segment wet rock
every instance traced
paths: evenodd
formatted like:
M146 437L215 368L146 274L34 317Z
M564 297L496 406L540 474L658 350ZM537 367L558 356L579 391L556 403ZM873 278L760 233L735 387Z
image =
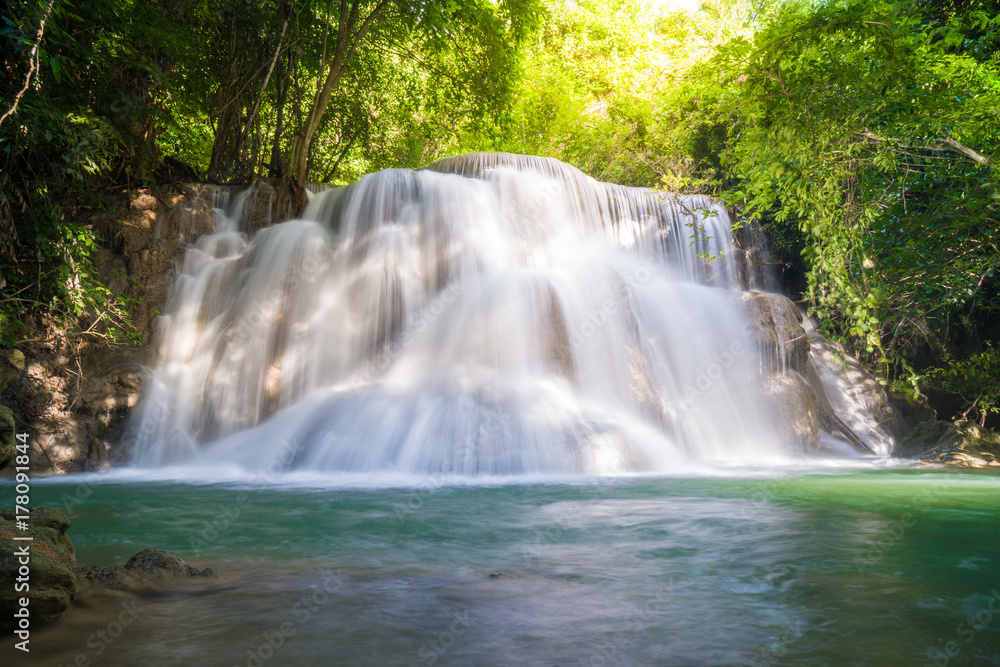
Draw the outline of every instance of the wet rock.
M210 568L199 569L192 566L179 557L163 550L147 548L132 556L125 564L107 567L93 565L78 569L76 574L82 584L99 585L120 589L129 589L167 580L189 577L208 577L215 576L215 572Z
M812 386L820 404L821 425L825 430L846 440L860 453L890 454L902 436L899 414L891 404L879 380L869 372L861 362L838 343L826 340L810 320L806 325L810 343L810 355L805 376Z
M903 442L898 453L902 456L915 458L920 461L947 464L964 467L1000 467L1000 434L994 431L966 421L949 422L940 420L929 420L916 425L908 437Z
M762 357L772 372L792 371L802 374L806 372L806 363L810 347L807 335L802 325L802 314L792 301L783 295L768 293L748 292L743 294L744 311L750 336L760 348Z
M809 384L797 373L776 374L767 377L763 384L763 394L769 405L779 427L783 444L793 451L817 451L820 444L820 410L816 396Z
M9 629L13 627L13 614L20 606L18 599L26 595L30 601L28 607L32 629L61 618L76 597L77 582L73 572L76 563L74 547L66 533L70 523L66 516L57 509L46 507L33 507L26 520L12 509L0 510L0 628ZM25 592L14 591L22 557L19 553L27 543L30 561L27 565L29 590ZM26 530L19 527L15 515L28 525ZM33 537L31 542L17 541L14 537Z

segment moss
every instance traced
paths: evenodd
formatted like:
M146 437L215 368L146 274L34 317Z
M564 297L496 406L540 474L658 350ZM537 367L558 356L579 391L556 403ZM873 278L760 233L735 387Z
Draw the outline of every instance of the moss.
M9 407L0 405L0 470L4 469L13 461L16 454L16 443L15 436L16 426L13 414Z
M29 544L30 589L27 593L32 628L60 619L77 595L77 584L73 569L75 565L75 553L66 531L70 524L63 513L52 508L35 507L28 516L28 530L19 530L14 521L14 509L0 511L0 577L3 581L0 591L0 627L9 629L13 620L13 612L19 607L18 600L24 593L15 591L12 583L21 564L17 552L27 543L12 538L30 536L34 539Z

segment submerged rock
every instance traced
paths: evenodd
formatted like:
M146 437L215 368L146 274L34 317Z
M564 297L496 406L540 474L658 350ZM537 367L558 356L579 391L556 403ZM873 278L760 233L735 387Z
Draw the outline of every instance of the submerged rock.
M81 583L92 585L104 585L112 588L127 589L146 584L184 577L202 577L215 576L215 572L210 568L199 569L192 566L179 557L163 550L147 548L132 556L125 564L106 567L93 565L78 569L76 574Z
M903 442L899 452L901 456L915 458L922 461L954 465L964 467L1000 466L1000 433L966 421L949 422L940 420L929 420L917 424L911 433Z
M20 608L19 599L26 596L30 601L28 607L32 629L62 617L77 595L77 583L73 570L76 564L74 547L65 532L71 523L61 511L48 507L33 507L26 520L12 509L0 510L0 614L0 628L9 629L13 628L14 612ZM28 548L27 578L28 591L16 591L15 587L24 556L20 555L26 544ZM15 540L14 537L33 537L31 542ZM27 529L18 528L18 518L26 523Z

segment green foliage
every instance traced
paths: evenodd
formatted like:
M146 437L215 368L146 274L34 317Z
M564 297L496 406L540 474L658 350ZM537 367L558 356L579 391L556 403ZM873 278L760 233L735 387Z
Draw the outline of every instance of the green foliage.
M979 424L984 425L988 416L1000 414L1000 375L996 372L1000 365L1000 349L989 347L981 352L975 353L963 359L953 360L948 366L932 368L925 373L924 379L927 384L939 390L959 395L967 406L963 418L972 412L977 413Z
M522 76L516 95L518 101L504 134L489 141L467 140L466 147L550 156L571 163L596 178L629 185L661 186L674 191L690 192L710 190L718 179L716 154L725 133L716 130L716 121L699 114L703 92L692 82L700 61L718 43L749 30L744 21L748 8L739 2L697 13L681 11L669 5L630 0L564 2L551 0L545 4L544 19L534 41L526 49Z
M0 126L0 344L8 345L30 336L40 314L56 315L75 333L95 333L115 340L134 335L124 297L112 294L95 269L94 258L102 242L86 221L106 203L106 192L147 185L173 175L160 159L169 156L216 180L247 183L263 175L282 176L294 162L294 141L305 133L308 113L316 108L320 121L314 137L305 143L307 170L327 181L356 178L367 171L388 166L420 166L462 131L489 134L504 121L516 75L516 46L536 25L533 0L441 2L352 0L343 4L312 0L157 0L97 0L85 3L56 2L46 18L47 1L22 4L0 3L0 99L17 101L16 110ZM335 62L340 62L331 100L320 100L322 84ZM337 30L350 14L359 17L345 42ZM46 28L33 56L42 17ZM22 98L17 95L27 77L29 84Z
M995 156L1000 148L1000 17L977 10L961 14L935 11L914 11L913 3L834 0L820 3L782 3L751 39L736 39L724 45L711 62L710 76L724 83L718 90L717 115L730 126L724 165L732 184L725 197L774 228L796 226L808 239L803 254L809 266L809 298L826 327L891 372L905 373L910 363L940 358L959 341L958 331L977 339L976 322L984 313L983 288L993 281L998 261L997 231L1000 212Z
M264 175L343 183L383 167L416 167L451 153L493 149L557 157L604 181L718 195L765 226L781 257L804 266L806 296L825 329L894 379L959 393L980 416L996 413L997 397L989 376L1000 376L1000 287L997 283L1000 224L1000 19L991 0L787 0L708 0L696 11L654 0L348 0L347 4L316 0L96 0L86 3L55 3L37 59L38 67L16 111L0 128L0 345L30 336L29 314L47 312L118 337L126 335L129 304L110 293L93 266L100 240L86 224L109 188L135 187L170 176L160 158L170 156L221 182L249 182ZM47 1L0 4L0 99L14 100L30 70L30 54Z
M187 33L163 16L170 8L147 3L98 0L82 4L54 3L37 50L37 69L32 69L31 55L47 3L4 4L0 8L2 53L1 99L14 101L30 72L32 76L15 112L0 127L0 232L5 237L0 245L0 344L9 345L31 334L36 315L47 313L63 320L69 332L98 334L116 340L136 336L128 315L128 304L110 292L91 261L101 242L89 227L79 222L102 204L98 189L114 182L141 183L152 177L157 161L151 130L163 113L155 98L166 75L164 69L177 57L171 46L185 43Z

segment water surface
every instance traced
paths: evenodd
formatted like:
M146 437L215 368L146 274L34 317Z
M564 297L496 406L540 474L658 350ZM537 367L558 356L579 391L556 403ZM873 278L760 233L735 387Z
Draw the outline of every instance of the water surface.
M61 623L33 634L31 665L70 665L82 655L92 665L970 665L1000 665L1000 474L958 471L837 467L778 471L738 470L697 477L568 478L539 481L492 480L474 483L430 477L402 482L375 478L234 480L223 483L193 483L142 478L142 473L72 476L36 483L33 501L67 508L80 565L121 562L144 547L159 547L218 571L219 577L134 593L86 591Z

